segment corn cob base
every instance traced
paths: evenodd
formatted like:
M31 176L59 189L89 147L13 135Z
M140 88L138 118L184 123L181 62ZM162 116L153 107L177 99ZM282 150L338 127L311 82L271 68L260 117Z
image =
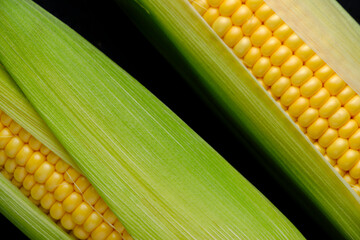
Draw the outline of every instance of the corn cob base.
M113 240L117 239L130 240L132 239L124 227L84 176L66 163L37 140L7 115L0 110L0 172L16 186L36 205L62 228L71 235L78 239L99 239Z
M191 4L224 42L243 63L264 88L268 91L271 96L284 110L306 135L324 157L344 179L359 196L360 192L360 97L306 44L300 38L288 25L283 22L263 0L190 0Z

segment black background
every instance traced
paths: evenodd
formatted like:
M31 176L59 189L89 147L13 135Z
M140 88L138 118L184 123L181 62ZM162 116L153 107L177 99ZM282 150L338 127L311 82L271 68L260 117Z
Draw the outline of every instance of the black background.
M251 155L223 124L201 100L172 67L152 46L141 34L113 0L64 0L60 1L42 0L34 1L64 22L93 44L124 69L140 82L177 114L181 118L236 168L288 217L303 234L307 239L329 239L328 235L300 209L274 180L262 168L256 161L252 161ZM2 238L13 239L27 239L24 235L0 214L0 228L2 232ZM360 16L360 7L357 0L339 0L345 9L359 22Z

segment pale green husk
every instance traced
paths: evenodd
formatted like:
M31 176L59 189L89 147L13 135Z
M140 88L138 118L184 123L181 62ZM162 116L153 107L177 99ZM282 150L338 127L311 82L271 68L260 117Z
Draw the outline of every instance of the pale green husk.
M66 233L58 226L47 216L34 204L27 199L13 184L0 173L0 210L2 214L6 217L15 225L25 234L31 239L38 240L46 240L53 239L64 240L71 239L67 233ZM8 235L5 237L12 240L14 238ZM4 238L7 232L3 232Z
M288 186L289 190L295 192L297 199L303 199L307 208L315 215L328 231L336 233L346 238L360 239L360 199L315 149L305 136L292 122L284 112L250 74L242 64L192 7L188 0L138 0L134 1L118 0L119 4L145 34L185 77L206 99L215 104L215 108L228 118L229 124L257 144L258 148L268 154L268 159L260 159L271 170L277 170L277 178L282 180L283 184Z
M29 1L2 0L0 4L0 61L5 67L57 138L135 239L202 239L302 239L301 233L260 193L207 144L156 98L124 71L73 31L36 5Z

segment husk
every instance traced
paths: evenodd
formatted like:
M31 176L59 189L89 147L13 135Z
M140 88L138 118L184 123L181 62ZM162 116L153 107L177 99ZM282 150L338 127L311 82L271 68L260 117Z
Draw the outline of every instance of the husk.
M298 200L302 199L307 203L305 207L315 215L328 231L333 232L335 238L340 236L355 239L360 238L360 203L359 198L316 150L303 134L277 105L234 55L216 35L200 16L195 12L187 0L176 0L172 1L160 0L140 0L134 1L118 0L120 5L144 33L187 79L199 92L212 102L216 103L215 108L228 118L230 124L251 140L260 152L264 152L268 155L268 159L260 159L270 169L275 171L278 179L287 179L282 184L287 185L290 191L296 190Z
M262 195L207 144L157 99L120 68L74 32L36 5L28 1L17 1L5 0L0 2L0 60L46 123L80 168L130 233L136 239L297 239L302 237L289 221Z

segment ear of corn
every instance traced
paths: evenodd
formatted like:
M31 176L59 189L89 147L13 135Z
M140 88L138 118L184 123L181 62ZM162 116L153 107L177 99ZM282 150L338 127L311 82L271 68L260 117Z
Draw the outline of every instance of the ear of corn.
M263 196L208 145L158 100L126 73L74 32L32 2L4 0L0 2L0 62L2 63L51 130L117 217L121 220L135 239L232 239L236 238L253 239L302 239L301 235L291 223Z
M317 114L324 115L308 132L313 134L313 138L318 139L325 131L329 120L332 128L336 129L348 120L350 114L341 108L335 117L330 118L333 114L343 103L338 106L338 99L330 98L329 107L322 110L311 109L300 118L301 114L311 105L306 98L313 95L323 83L317 79L334 73L329 67L315 74L301 90L294 87L290 89L288 95L282 100L292 103L291 96L295 100L302 95L299 101L291 108L281 109L276 102L291 85L289 79L302 65L306 66L293 81L299 87L306 82L300 79L306 78L309 67L311 77L320 65L324 65L321 59L315 54L313 59L306 63L292 54L303 41L296 37L290 38L293 32L268 6L256 12L263 4L263 1L251 0L200 0L190 1L186 0L166 1L141 0L134 2L118 0L120 4L139 27L168 58L172 60L175 66L188 77L191 70L194 77L188 80L208 99L217 103L216 109L222 109L228 118L231 125L236 127L260 147L272 159L271 163L262 161L268 167L277 171L293 181L282 183L291 190L299 189L305 199L309 199L311 203L305 206L317 216L327 230L331 229L345 237L356 239L360 237L360 210L359 197L349 186L357 184L348 176L343 179L340 175L344 171L331 165L346 149L346 139L340 138L327 151L333 158L326 157L330 162L322 157L323 147L313 139L308 139L293 122L294 118L303 129L317 119ZM340 23L349 22L354 27L350 32L340 31L344 36L336 39L342 39L345 48L358 48L357 39L346 40L358 35L359 31L348 15ZM300 28L310 36L319 29L311 27L317 23L318 12L311 8L297 21L299 26L307 14L312 16L306 29ZM330 54L333 64L344 62L341 66L349 63L354 74L358 71L358 54L354 55L356 61L351 62L352 56L343 57L338 54ZM331 19L346 15L337 4L331 4ZM316 5L318 9L327 9L327 1L304 1L298 5ZM326 87L335 94L337 88L341 87L336 79L328 82ZM283 14L294 20L290 15L297 11L296 4L291 5L291 12L287 12L288 3L283 9ZM334 135L334 129L330 129L321 143L326 145L326 141L331 141ZM321 91L318 97L310 103L315 105L326 96L326 92ZM310 48L304 47L301 53L305 59L307 53L314 54ZM347 89L339 98L348 97L352 90ZM330 29L330 35L326 39L338 34ZM329 50L318 49L326 55ZM288 46L282 45L289 37ZM322 35L327 35L326 29L322 29ZM267 46L260 49L268 38ZM339 24L331 29L344 27ZM263 77L268 72L272 77ZM290 111L291 118L284 110ZM269 69L272 65L280 66ZM319 40L318 46L324 41ZM330 24L336 24L334 19ZM271 50L278 50L276 54ZM353 155L356 161L356 152ZM270 88L277 79L276 84Z

